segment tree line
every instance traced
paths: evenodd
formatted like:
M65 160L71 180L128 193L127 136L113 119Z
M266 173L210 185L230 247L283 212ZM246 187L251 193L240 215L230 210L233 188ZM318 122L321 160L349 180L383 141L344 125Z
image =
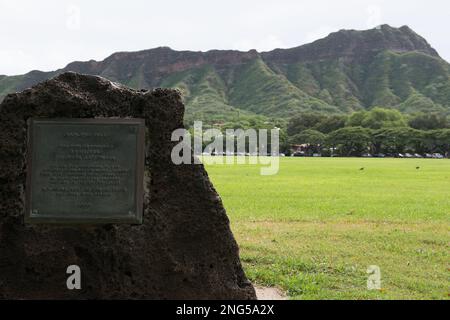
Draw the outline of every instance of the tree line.
M282 149L288 153L293 145L306 145L305 149L306 153L320 153L324 155L353 156L360 156L366 153L392 155L403 153L416 153L420 154L433 153L440 153L447 156L450 152L450 120L447 115L435 113L419 113L408 115L401 113L397 110L377 107L367 111L359 111L349 115L333 115L329 116L318 113L301 113L294 117L288 122L284 141Z

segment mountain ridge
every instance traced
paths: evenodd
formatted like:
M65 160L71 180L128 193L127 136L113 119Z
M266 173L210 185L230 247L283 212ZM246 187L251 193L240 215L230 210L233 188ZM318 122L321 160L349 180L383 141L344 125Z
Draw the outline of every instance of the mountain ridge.
M184 95L188 119L222 121L249 116L288 118L302 111L313 111L331 113L347 113L380 105L400 109L406 112L429 111L450 113L450 66L426 40L406 26L395 28L384 24L376 28L367 30L340 30L311 43L287 49L275 49L268 52L228 50L190 51L178 51L165 47L129 52L116 52L101 61L73 61L64 68L49 72L34 71L18 76L0 76L0 97L9 92L22 90L34 84L66 71L98 75L137 89L148 89L160 86L177 87Z

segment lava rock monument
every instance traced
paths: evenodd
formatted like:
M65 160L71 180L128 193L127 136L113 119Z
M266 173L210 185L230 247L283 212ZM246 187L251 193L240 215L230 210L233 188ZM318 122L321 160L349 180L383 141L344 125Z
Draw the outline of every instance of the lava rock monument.
M183 127L184 106L177 90L157 89L149 91L136 91L99 77L67 72L19 93L9 94L0 105L0 299L256 299L255 290L244 274L239 257L237 244L231 232L227 215L220 198L211 183L203 165L172 164L171 151L176 142L170 141L173 130ZM29 164L28 132L30 119L81 119L129 119L137 118L145 120L145 177L143 189L141 223L76 224L26 223ZM69 290L67 284L67 268L72 265L78 266L81 272L81 289Z

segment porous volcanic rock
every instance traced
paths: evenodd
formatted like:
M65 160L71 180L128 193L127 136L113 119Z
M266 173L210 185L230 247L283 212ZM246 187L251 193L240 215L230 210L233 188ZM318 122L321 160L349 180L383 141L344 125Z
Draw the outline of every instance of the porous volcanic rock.
M230 229L226 212L202 165L173 165L170 156L174 143L170 140L172 131L183 126L184 107L177 90L157 89L150 91L135 91L101 78L68 72L19 93L8 95L0 106L0 298L7 299L256 299L254 288L244 274L238 255L238 247ZM147 140L146 169L149 173L146 183L144 221L142 225L24 225L24 208L26 183L27 121L29 117L57 118L131 117L145 118L148 133ZM78 265L81 269L81 290L68 290L66 286L68 265Z

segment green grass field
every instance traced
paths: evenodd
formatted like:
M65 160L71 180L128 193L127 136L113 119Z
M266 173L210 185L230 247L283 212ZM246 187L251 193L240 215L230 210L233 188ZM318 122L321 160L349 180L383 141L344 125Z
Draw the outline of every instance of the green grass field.
M206 165L207 170L224 203L231 221L231 226L240 247L240 255L247 275L255 284L279 287L292 299L448 299L450 279L448 246L450 238L450 160L424 159L311 158L281 158L279 174L271 176L260 176L259 165ZM382 286L381 290L367 290L368 265L380 266Z

